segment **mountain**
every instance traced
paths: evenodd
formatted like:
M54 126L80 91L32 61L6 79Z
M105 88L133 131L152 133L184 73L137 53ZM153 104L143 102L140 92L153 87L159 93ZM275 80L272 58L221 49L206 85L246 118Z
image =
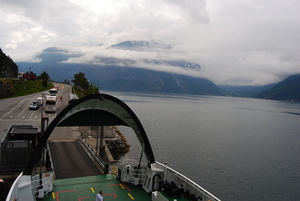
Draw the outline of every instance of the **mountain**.
M289 77L272 88L255 96L255 98L269 99L276 100L285 100L300 101L300 74L296 74L296 75L289 76Z
M71 64L59 63L53 64L45 63L41 63L35 67L35 68L41 72L46 69L52 80L59 81L70 80L74 79L74 73L83 72L88 80L100 88L100 90L115 91L145 92L174 93L208 95L224 95L224 92L211 81L203 78L198 78L184 75L168 73L160 71L155 71L146 69L129 67L107 66L99 66L87 64ZM18 63L19 66L27 66L32 65L32 63Z
M95 70L97 73L97 78L94 82L103 89L110 90L124 91L147 92L179 93L184 94L190 94L213 95L223 95L223 91L219 88L212 82L206 79L201 78L197 78L184 75L176 74L169 73L138 68L130 68L108 67L96 68ZM92 77L93 75L91 70L86 73L87 77Z
M273 84L266 85L260 86L237 86L223 85L219 85L217 86L226 91L231 92L237 96L248 97L254 97L259 94L265 91L270 89L279 83L275 83Z
M171 57L171 56L174 52L172 46L168 44L160 42L150 41L125 41L108 47L108 49L116 49L127 50L137 52L154 52L158 53L159 57L159 59L141 59L143 63L158 65L168 65L176 67L180 67L186 69L190 69L199 71L201 68L199 64L188 62L182 59L166 59L167 58ZM134 64L137 62L134 60L130 60L126 59L128 60L122 62L122 64L128 65L129 64ZM106 63L108 58L105 59L107 60L100 60ZM115 58L111 59L115 61Z
M81 72L85 73L87 79L104 90L143 92L181 93L188 94L215 95L222 95L225 93L211 81L206 79L179 74L171 73L173 69L182 71L195 72L199 73L201 68L200 65L174 56L174 51L170 45L164 43L160 43L152 41L125 41L106 48L107 54L95 54L92 51L93 56L64 49L55 47L45 49L38 57L42 62L35 64L34 71L38 74L43 71L47 71L50 77L56 81L72 80L75 73ZM109 56L108 51L112 51L126 55L133 55L135 57ZM83 63L77 62L79 59L88 57L91 58ZM29 66L29 63L18 63L21 69L25 66ZM170 72L163 71L162 68L167 68ZM145 57L138 57L141 55Z
M172 48L172 46L168 44L160 42L152 41L125 41L111 46L108 48L114 48L126 50L137 51L148 51L171 50Z
M18 74L18 67L14 61L8 56L4 53L3 52L1 48L0 49L0 78L17 78Z

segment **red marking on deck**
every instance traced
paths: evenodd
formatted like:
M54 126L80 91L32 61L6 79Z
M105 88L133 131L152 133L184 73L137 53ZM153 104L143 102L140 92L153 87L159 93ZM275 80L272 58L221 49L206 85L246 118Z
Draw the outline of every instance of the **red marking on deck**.
M56 198L57 201L60 201L59 198L58 194L60 193L69 192L76 191L74 190L70 190L66 191L61 191L55 192Z
M81 201L83 199L90 198L88 197L82 197L77 199L79 200L77 201Z
M121 183L120 184L116 184L110 185L108 186L117 186L117 185L121 186L121 185L125 187L128 191L132 191L125 185L127 184Z
M105 194L102 196L112 195L116 198L118 198L116 194L115 193L111 193L109 194Z

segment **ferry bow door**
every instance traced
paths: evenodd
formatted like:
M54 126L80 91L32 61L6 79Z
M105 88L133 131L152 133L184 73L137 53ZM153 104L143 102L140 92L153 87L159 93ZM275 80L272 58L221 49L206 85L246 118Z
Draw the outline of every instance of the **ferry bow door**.
M155 191L157 191L161 189L162 180L163 176L163 170L155 167L151 165L153 167L149 168L148 166L147 171L147 172L143 185L143 189L148 193Z

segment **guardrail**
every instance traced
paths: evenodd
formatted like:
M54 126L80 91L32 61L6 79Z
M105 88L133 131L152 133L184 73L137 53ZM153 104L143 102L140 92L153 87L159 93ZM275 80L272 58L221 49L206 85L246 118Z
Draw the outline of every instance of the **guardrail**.
M42 198L47 194L52 191L53 187L53 172L49 172L51 173L46 173L40 174L33 176L32 177L32 191L36 198Z
M80 136L81 141L85 148L88 152L93 158L97 163L105 172L106 173L108 173L109 166L105 164L105 163L99 156L98 157L96 153L90 145Z
M45 173L34 175L36 176L27 175L23 175L23 173L20 174L15 180L12 186L11 187L6 199L6 201L19 200L35 200L34 197L38 198L42 198L48 193L52 191L53 187L53 172L45 172ZM32 194L28 192L30 192L31 190Z
M174 181L184 186L185 191L187 191L191 194L195 194L194 195L196 198L199 197L203 200L220 201L222 201L221 200L193 181L187 177L178 172L171 168L166 165L162 164L163 163L155 162L166 172L164 173L165 177L164 180L167 181Z

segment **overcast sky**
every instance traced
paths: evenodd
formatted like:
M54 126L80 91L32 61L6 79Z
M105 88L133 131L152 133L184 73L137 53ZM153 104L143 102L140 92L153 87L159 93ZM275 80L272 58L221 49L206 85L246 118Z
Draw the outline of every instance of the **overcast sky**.
M44 49L50 47L59 47L83 53L83 60L93 59L92 55L111 56L117 52L109 52L104 47L117 43L129 40L150 40L163 42L169 44L173 47L174 53L169 52L170 58L179 58L198 63L202 70L192 73L195 76L205 77L217 84L244 85L262 85L277 82L292 74L300 73L300 0L294 0L142 0L53 0L49 1L33 0L0 0L0 48L16 62L26 61L30 62L37 61L35 57ZM135 53L126 51L116 53L124 58L149 57L160 57L161 55ZM178 69L174 69L179 73Z

